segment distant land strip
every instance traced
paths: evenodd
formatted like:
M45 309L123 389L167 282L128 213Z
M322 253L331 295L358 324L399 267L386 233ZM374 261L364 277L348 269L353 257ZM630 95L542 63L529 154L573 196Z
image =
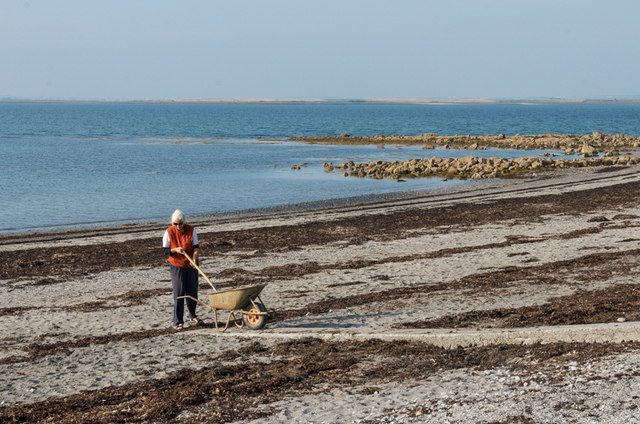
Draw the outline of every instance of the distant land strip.
M640 96L636 98L623 98L589 99L585 98L567 99L560 98L518 99L452 99L408 98L376 98L354 99L294 98L241 98L235 99L231 98L219 99L146 99L122 100L76 99L34 99L0 98L0 103L64 103L89 104L96 103L119 104L179 104L190 103L233 104L299 104L303 103L318 104L431 104L435 105L444 104L573 104L640 104Z

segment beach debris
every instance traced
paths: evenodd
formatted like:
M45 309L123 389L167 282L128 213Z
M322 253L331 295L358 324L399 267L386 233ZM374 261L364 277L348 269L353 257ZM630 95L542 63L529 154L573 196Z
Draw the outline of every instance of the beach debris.
M586 221L589 222L607 222L610 220L604 216L593 216Z
M640 216L632 214L615 214L617 215L613 216L613 219L620 220L627 220L640 218Z

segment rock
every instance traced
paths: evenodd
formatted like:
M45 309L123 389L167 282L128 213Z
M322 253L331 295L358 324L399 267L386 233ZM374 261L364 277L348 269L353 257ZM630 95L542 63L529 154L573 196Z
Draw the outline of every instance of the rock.
M468 148L472 140L477 141L479 148L490 147L532 149L555 149L568 151L570 149L579 150L585 144L598 150L608 149L633 148L640 148L640 137L618 134L612 135L600 132L587 135L559 135L554 133L534 135L520 135L508 136L504 134L479 136L464 135L440 136L436 133L427 133L415 136L399 135L379 135L359 137L344 133L336 137L323 136L317 137L293 137L288 140L298 141L343 142L347 143L360 142L364 144L424 144L462 148Z
M585 145L584 143L580 152L584 157L587 157L596 155L598 152L595 148L585 143Z
M636 157L613 157L573 159L556 159L536 157L524 157L515 159L493 158L480 158L469 155L461 158L445 158L438 157L411 159L403 162L375 161L355 164L352 160L335 167L344 171L343 176L369 177L376 179L386 178L390 179L432 177L441 177L445 179L457 178L462 179L471 178L475 179L494 178L504 174L567 168L575 167L625 165L640 163L640 159ZM331 162L323 163L323 168L330 170L334 169Z

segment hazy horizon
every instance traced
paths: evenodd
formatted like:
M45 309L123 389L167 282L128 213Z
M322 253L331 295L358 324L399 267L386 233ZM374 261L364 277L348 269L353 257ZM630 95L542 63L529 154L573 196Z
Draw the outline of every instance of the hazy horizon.
M390 103L424 104L455 103L483 103L488 104L497 103L524 103L528 102L537 103L591 103L640 102L640 95L638 96L623 96L607 98L515 98L484 99L480 98L459 99L449 98L430 99L426 98L328 98L225 98L217 99L213 98L193 99L66 99L44 98L22 98L0 97L0 103L3 102L80 103L172 103L289 103Z

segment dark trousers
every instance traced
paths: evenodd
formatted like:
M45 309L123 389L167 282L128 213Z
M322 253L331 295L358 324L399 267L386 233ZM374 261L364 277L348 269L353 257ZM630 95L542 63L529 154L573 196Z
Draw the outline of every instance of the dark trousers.
M189 314L189 318L196 318L196 308L197 302L191 299L178 299L178 297L188 295L197 298L198 294L198 274L195 268L182 268L170 265L170 270L172 283L174 302L174 312L173 325L183 324L184 306L184 300L186 301Z

